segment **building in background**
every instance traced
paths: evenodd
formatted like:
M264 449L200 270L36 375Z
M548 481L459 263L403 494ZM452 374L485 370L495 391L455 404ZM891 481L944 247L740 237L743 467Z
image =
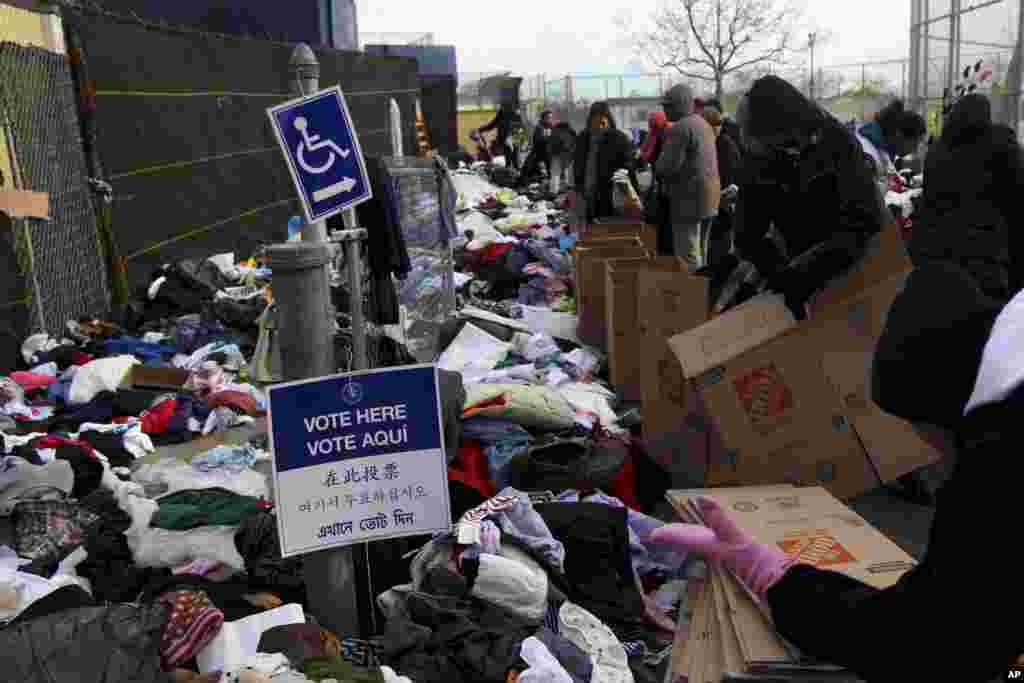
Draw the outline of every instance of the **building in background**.
M414 58L418 61L421 87L421 109L433 148L444 154L454 152L458 146L457 105L457 72L456 51L453 46L440 46L429 44L411 44L395 45L374 44L363 46L366 54Z
M287 3L276 0L178 0L171 2L164 0L103 0L103 6L113 12L127 14L133 12L142 18L157 21L164 20L212 32L230 35L248 35L276 41L292 43L305 42L314 47L327 47L346 50L358 50L359 43L355 0L291 0Z

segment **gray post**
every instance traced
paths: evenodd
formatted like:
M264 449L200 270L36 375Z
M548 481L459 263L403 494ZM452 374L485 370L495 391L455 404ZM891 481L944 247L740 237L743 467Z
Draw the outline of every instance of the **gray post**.
M290 62L290 70L293 75L292 88L295 94L302 96L314 94L319 90L319 80L320 70L318 60L310 47L304 43L300 43L294 50ZM302 234L303 240L310 242L327 242L326 226L324 221L316 221L303 227Z
M268 263L274 274L274 294L278 304L283 373L287 381L329 376L337 371L333 345L334 319L331 303L328 267L332 257L332 245L327 241L325 221L319 221L304 228L302 242L270 246L267 251ZM341 637L357 636L360 629L354 567L351 548L341 548L312 553L304 557L304 576L308 601L312 612L320 624ZM297 95L314 94L319 88L319 65L310 47L301 43L294 51L290 64Z
M270 246L267 250L267 262L273 273L274 296L278 302L280 339L283 371L286 380L291 381L330 375L336 371L333 346L333 317L330 313L329 284L324 274L331 257L330 244L303 241ZM313 614L321 625L343 638L359 634L359 623L355 587L355 573L350 548L321 551L304 557L304 575L308 600Z

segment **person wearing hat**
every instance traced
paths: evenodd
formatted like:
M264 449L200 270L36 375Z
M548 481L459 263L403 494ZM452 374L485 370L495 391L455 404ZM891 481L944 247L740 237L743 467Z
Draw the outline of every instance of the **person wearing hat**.
M983 94L972 92L951 103L940 137L930 149L925 160L924 187L919 209L915 212L908 251L915 264L936 260L950 261L958 264L971 274L984 292L993 298L1006 302L1024 287L1024 244L1021 233L1024 217L1021 199L1024 194L1024 159L1015 133L1010 127L993 123L989 100Z
M656 227L657 253L663 256L673 256L675 249L667 195L661 191L657 174L655 173L645 199L646 222ZM650 112L648 119L648 135L639 153L639 159L643 164L655 167L661 155L666 135L670 125L663 111Z
M884 208L859 144L845 127L789 83L773 75L758 79L741 101L737 113L745 144L744 179L740 189L734 223L734 250L738 258L752 263L771 291L784 295L788 307L798 319L805 319L812 296L861 259L870 239L882 230ZM770 234L773 228L785 246L785 252ZM732 269L728 262L721 266Z
M1012 618L1024 604L1016 553L1000 551L1015 546L1020 530L1020 487L1024 477L1024 459L1020 455L1022 434L1017 434L1024 406L1024 293L1004 306L984 296L968 274L952 264L934 263L913 270L890 308L870 368L872 399L886 412L912 422L921 434L954 460L950 476L939 493L927 549L921 561L888 589L878 590L840 573L801 564L776 547L757 543L735 525L728 513L711 498L699 501L707 526L674 524L655 531L649 540L718 561L737 576L768 608L777 631L806 656L847 668L868 683L915 681L952 681L974 683L1003 680L1024 648L1024 637Z
M666 134L663 148L655 169L662 195L667 197L676 256L686 260L691 272L701 269L706 262L706 241L719 207L721 191L714 132L705 120L695 112L693 91L687 85L676 85L665 93L662 101L664 112L671 125Z

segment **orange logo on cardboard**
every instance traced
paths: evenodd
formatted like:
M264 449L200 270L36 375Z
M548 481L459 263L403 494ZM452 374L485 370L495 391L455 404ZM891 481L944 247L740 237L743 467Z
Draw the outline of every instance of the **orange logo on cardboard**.
M763 434L775 428L793 406L792 394L775 365L768 365L753 370L733 381L737 395L755 430Z
M819 531L801 537L784 539L777 544L791 558L796 557L799 562L805 563L819 568L846 564L858 560L848 551L832 536L826 532Z

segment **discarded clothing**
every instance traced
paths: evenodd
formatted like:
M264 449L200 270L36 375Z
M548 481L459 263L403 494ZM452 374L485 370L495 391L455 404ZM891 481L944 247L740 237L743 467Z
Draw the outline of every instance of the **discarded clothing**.
M312 657L305 660L302 665L303 672L310 680L319 682L329 678L339 682L354 683L384 683L385 679L380 669L362 669L339 657Z
M593 675L592 679L594 683L633 683L634 679L628 663L628 658L622 644L611 630L596 617L577 605L570 603L565 603L560 610L560 632L563 637L571 641L590 656L593 664Z
M640 577L657 572L674 575L681 569L686 558L685 552L676 551L647 541L654 530L663 526L663 522L631 509L627 508L630 549L635 570ZM600 503L619 508L626 507L619 499L597 492L583 499L584 502ZM580 493L574 489L562 493L558 498L558 502L580 502Z
M0 630L0 651L4 652L4 676L8 680L24 683L52 683L56 681L77 681L81 683L121 683L165 680L160 667L160 643L167 619L166 609L161 605L141 606L122 604L106 607L91 607L65 611L29 621Z
M9 516L20 497L33 490L48 488L56 489L66 494L71 492L74 486L74 473L69 463L62 461L51 462L44 465L34 465L23 459L15 456L0 457L0 516Z
M589 654L571 641L561 636L550 628L544 627L533 636L545 645L549 651L554 656L569 675L574 683L591 683L593 672L593 663ZM549 610L554 616L554 626L559 629L559 607L553 607Z
M493 418L475 417L463 420L462 428L465 438L479 440L483 445L491 477L499 491L511 485L511 473L509 469L512 459L528 451L532 438L527 431L515 422Z
M124 382L132 367L140 363L136 359L130 356L117 356L94 361L82 367L76 372L68 394L68 402L75 405L87 404L99 394L106 391L115 392Z
M475 384L467 387L467 399L463 413L464 417L482 416L503 418L516 422L525 427L549 431L557 431L571 428L575 421L575 411L567 401L552 388L537 386L497 385L485 385Z
M451 598L440 598L411 592L404 601L405 616L396 615L388 620L382 642L382 661L398 673L416 681L444 681L448 683L505 683L507 672L517 666L523 640L536 631L536 625L525 623L493 606L475 606L469 602Z
M555 538L542 517L534 508L527 495L511 488L504 490L496 497L489 500L484 504L466 513L455 526L453 533L460 545L473 545L481 541L481 522L487 519L493 520L501 529L503 533L513 537L544 559L547 565L561 573L566 559L566 550L563 544Z
M215 527L211 526L185 531L172 531L153 528L126 534L128 545L132 550L136 565L141 568L172 568L195 559L206 559L220 562L238 571L245 570L245 562L236 549L234 539L236 528L232 526Z
M204 526L238 526L245 515L259 510L262 506L260 499L239 495L217 487L211 489L182 491L159 498L159 509L150 524L156 528L181 531Z
M152 463L142 465L133 472L133 480L143 485L151 496L167 495L181 491L220 488L240 495L269 499L269 490L267 486L266 477L250 468L246 468L239 471L223 468L202 471L198 470L190 464L176 458L168 457Z
M481 554L475 562L477 563L471 595L490 604L495 605L520 617L525 621L540 624L543 620L547 608L548 590L548 583L545 571L530 558L521 555L514 559L490 554Z
M522 672L519 677L520 683L574 683L572 678L543 642L534 637L530 637L523 642L521 653L522 657L530 667Z
M161 659L164 670L169 671L180 667L192 660L217 636L224 622L224 614L216 608L204 592L178 591L163 595L159 601L167 607L170 614L161 643Z
M213 472L221 469L235 473L239 473L251 467L260 459L260 453L251 446L219 446L198 456L192 460L192 465L198 472Z
M594 503L553 503L536 505L535 509L555 537L565 546L565 575L570 585L569 600L595 615L621 635L633 635L643 622L645 605L637 584L630 556L626 509Z

